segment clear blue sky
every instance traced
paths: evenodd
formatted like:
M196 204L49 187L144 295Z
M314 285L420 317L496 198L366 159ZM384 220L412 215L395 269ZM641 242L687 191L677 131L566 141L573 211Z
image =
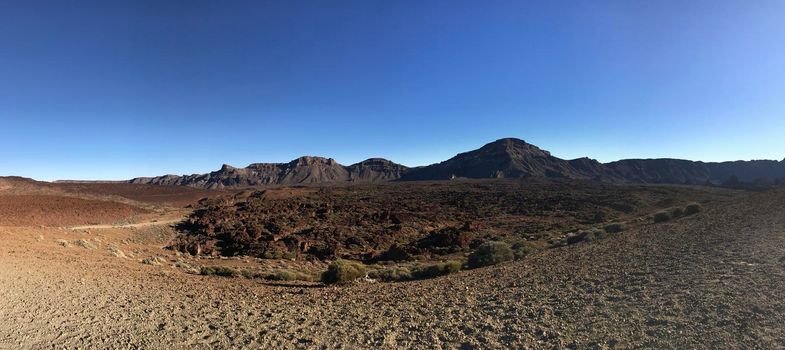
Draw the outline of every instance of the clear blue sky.
M253 162L285 162L303 154L333 157L345 165L377 155L408 165L426 165L503 137L519 137L566 159L588 156L604 161L635 157L672 157L710 161L760 158L785 159L785 1L377 1L0 1L0 175L19 175L42 179L124 179L138 176L206 172L227 163L242 167Z

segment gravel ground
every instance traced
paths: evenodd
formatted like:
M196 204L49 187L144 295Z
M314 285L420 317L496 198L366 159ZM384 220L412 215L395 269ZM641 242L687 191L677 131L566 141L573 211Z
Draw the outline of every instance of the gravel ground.
M122 349L274 348L382 349L593 348L785 348L785 191L740 194L734 201L716 202L697 215L667 223L642 226L601 241L546 251L520 261L429 280L388 284L370 283L341 287L324 287L312 284L278 286L251 280L187 275L169 266L157 267L108 255L105 250L59 246L55 240L69 233L41 228L0 228L0 349L54 348ZM121 240L120 236L103 238Z

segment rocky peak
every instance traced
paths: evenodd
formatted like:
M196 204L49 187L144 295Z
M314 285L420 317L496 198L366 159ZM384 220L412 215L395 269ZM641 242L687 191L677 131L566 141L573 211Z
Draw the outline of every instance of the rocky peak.
M509 155L513 158L518 158L525 155L529 155L545 157L549 157L551 156L550 152L543 150L520 139L514 138L503 138L487 144L474 152L484 156L503 155Z
M229 172L238 169L232 166L227 164L223 164L220 170L222 172Z
M289 163L290 166L311 166L323 164L323 165L332 166L337 164L335 160L331 158L318 157L314 156L303 156L294 160Z

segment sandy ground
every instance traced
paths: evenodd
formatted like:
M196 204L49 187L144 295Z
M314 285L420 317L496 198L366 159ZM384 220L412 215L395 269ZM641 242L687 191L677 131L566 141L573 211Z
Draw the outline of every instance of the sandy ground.
M341 287L323 287L317 284L279 285L252 280L188 275L168 264L159 267L141 264L138 258L162 253L163 238L145 236L130 228L93 229L87 232L52 228L0 228L0 349L47 349L76 348L93 349L306 348L375 349L596 348L785 348L785 192L741 194L737 200L712 204L699 214L668 223L644 226L601 241L545 251L520 261L429 280L388 284L363 284ZM59 245L59 238L72 242L83 238L95 243L95 249ZM116 258L107 252L109 245L136 252L134 258Z

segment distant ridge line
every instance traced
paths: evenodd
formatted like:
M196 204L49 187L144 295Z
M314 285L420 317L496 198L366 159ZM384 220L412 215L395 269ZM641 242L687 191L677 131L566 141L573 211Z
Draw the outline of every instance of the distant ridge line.
M383 158L372 158L345 167L331 158L304 156L286 163L253 163L243 169L224 164L219 170L205 174L181 175L170 175L136 178L126 182L141 184L187 186L201 188L232 188L258 186L284 186L318 184L363 183L378 183L394 181L448 180L458 178L557 178L578 179L617 183L652 183L725 186L732 187L747 184L765 185L785 182L785 161L763 160L719 162L704 162L665 158L653 159L628 159L605 163L586 157L570 160L565 160L554 156L549 152L517 138L503 138L487 144L478 149L461 153L443 162L421 167L410 168Z

